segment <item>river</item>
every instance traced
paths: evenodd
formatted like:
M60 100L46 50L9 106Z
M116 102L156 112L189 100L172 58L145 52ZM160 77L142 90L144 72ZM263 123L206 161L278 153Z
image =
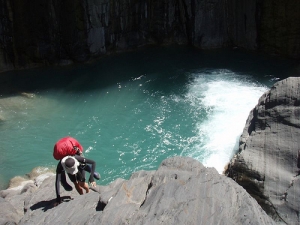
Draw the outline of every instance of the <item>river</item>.
M209 167L215 167L220 174L238 148L238 141L250 111L257 104L259 97L277 81L296 74L295 62L289 60L265 56L239 50L214 50L206 51L182 47L168 47L153 47L131 52L110 55L88 64L59 67L55 67L6 72L1 74L0 125L1 144L0 149L0 189L6 188L11 177L29 175L34 167L41 172L55 169L57 162L52 155L54 143L63 136L73 136L83 145L85 156L97 161L97 170L102 177L98 184L105 185L117 178L128 179L133 172L139 170L155 170L165 158L177 155L193 157Z

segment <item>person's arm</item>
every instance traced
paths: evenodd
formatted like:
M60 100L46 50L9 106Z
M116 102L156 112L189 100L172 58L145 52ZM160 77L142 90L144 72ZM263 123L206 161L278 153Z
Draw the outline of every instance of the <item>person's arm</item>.
M59 162L57 166L56 173L56 180L55 184L56 194L56 203L59 204L61 203L60 190L61 172L62 174L63 170L61 163Z
M75 158L81 163L90 164L92 165L89 179L89 182L92 183L94 182L94 174L96 166L96 162L93 160L89 159L76 155L75 154Z

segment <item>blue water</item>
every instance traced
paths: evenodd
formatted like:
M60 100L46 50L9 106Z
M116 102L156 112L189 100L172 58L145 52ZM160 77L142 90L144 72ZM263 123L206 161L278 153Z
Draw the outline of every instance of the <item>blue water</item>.
M57 163L52 154L54 144L60 137L73 136L83 145L86 157L97 161L97 171L101 172L102 179L96 183L104 185L119 177L127 179L136 170L155 170L166 157L178 155L194 157L208 167L215 167L221 174L224 167L237 149L238 140L250 111L256 104L260 96L277 81L296 74L295 64L291 61L248 53L237 50L225 50L203 51L180 47L156 47L133 52L111 55L87 65L80 65L9 72L1 74L0 125L1 144L0 149L0 189L6 188L10 179L16 176L23 176L30 173L32 169L37 167L46 168L53 171Z

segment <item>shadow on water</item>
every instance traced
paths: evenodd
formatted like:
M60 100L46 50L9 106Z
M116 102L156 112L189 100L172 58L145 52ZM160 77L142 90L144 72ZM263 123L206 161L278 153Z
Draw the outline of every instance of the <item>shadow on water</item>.
M264 80L270 80L270 76L278 80L283 79L289 76L298 76L297 65L296 61L261 55L250 52L244 52L240 50L225 49L221 50L201 50L192 48L173 46L167 47L155 47L140 49L139 51L123 53L108 56L88 64L59 67L43 68L8 72L0 74L0 93L9 95L21 92L32 92L50 89L61 89L65 91L85 91L93 89L99 89L114 85L118 82L127 81L133 78L150 74L155 77L155 74L160 74L159 79L161 79L160 85L164 88L166 83L170 86L173 77L173 82L178 82L178 79L187 79L182 75L187 71L196 72L199 68L206 69L227 69L240 74L254 74ZM289 72L286 68L290 68Z

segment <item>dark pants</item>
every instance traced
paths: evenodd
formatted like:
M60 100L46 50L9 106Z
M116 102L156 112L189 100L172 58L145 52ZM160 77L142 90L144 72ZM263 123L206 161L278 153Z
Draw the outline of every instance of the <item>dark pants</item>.
M85 171L79 168L78 167L78 171L77 173L73 175L68 173L68 175L71 181L74 183L77 181L78 183L78 181L81 182L85 182Z

